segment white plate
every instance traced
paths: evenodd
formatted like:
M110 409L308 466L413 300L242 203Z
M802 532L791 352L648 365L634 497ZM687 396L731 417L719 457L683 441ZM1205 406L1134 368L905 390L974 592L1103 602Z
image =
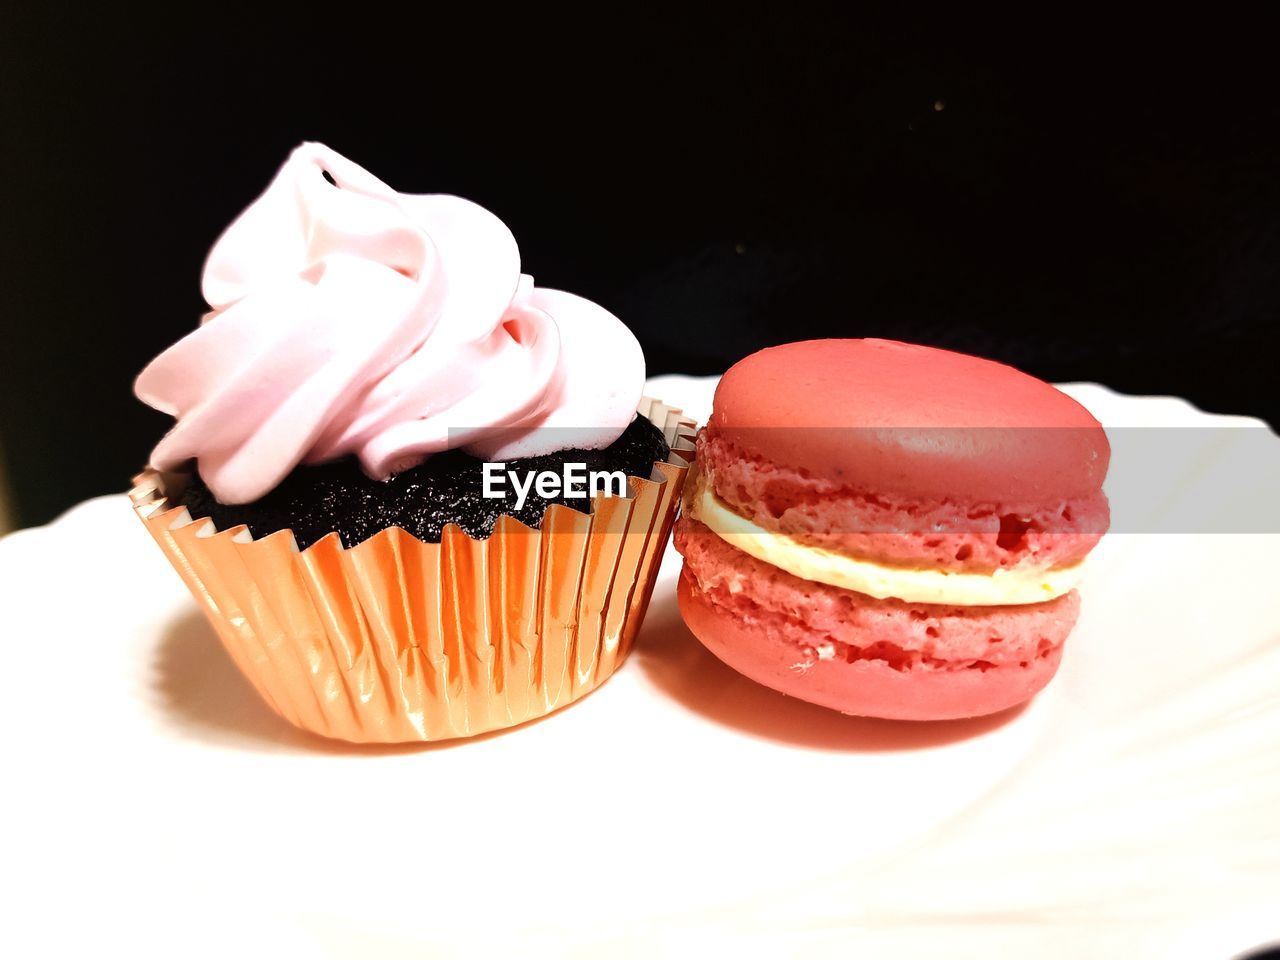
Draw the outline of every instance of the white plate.
M602 690L560 714L505 734L424 749L350 750L297 733L268 711L240 678L122 495L85 502L48 527L14 534L0 542L0 598L5 656L2 860L9 920L0 927L0 951L17 956L123 947L134 956L299 956L546 955L1123 956L1223 957L1280 936L1280 548L1277 535L1112 534L1095 554L1080 619L1057 679L1027 710L997 719L919 726L853 719L784 698L735 675L704 651L681 625L673 596L678 557L669 556L635 655ZM1222 421L1171 398L1129 398L1086 384L1067 388L1108 424L1214 425ZM713 381L664 376L651 391L705 419ZM1205 495L1203 461L1221 451L1191 451L1175 486L1183 497ZM1251 479L1276 491L1280 477Z

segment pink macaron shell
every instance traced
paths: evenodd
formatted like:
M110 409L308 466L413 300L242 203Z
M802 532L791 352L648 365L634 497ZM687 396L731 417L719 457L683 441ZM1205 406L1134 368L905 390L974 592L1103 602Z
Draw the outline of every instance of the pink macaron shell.
M1084 407L1049 384L1006 365L946 350L877 339L834 339L791 343L757 352L734 365L718 383L708 429L764 460L873 493L887 492L900 497L950 498L961 503L1052 503L1097 495L1106 473L1110 452L1105 432Z
M851 715L898 720L929 721L966 718L994 714L1029 700L1050 681L1060 662L1062 646L1054 647L1026 668L1008 667L979 670L926 672L896 670L883 661L859 660L851 663L836 659L816 660L804 656L791 639L736 618L713 606L686 573L679 579L678 600L684 622L707 649L728 666L752 680L790 696Z
M783 533L802 542L875 562L978 573L1030 565L1043 568L1069 566L1082 560L1101 538L1109 523L1109 507L1104 494L1036 503L966 502L950 497L905 497L891 491L868 492L836 483L810 471L774 463L740 449L711 428L700 432L697 441L697 463L719 498L735 512L767 530Z
M949 606L873 598L850 590L801 579L739 551L693 519L681 518L676 528L676 545L686 560L681 585L681 609L691 630L722 660L756 680L788 694L852 714L899 719L944 719L993 713L1029 698L1052 677L1065 639L1078 617L1079 598L1075 591L1045 603L1016 606Z

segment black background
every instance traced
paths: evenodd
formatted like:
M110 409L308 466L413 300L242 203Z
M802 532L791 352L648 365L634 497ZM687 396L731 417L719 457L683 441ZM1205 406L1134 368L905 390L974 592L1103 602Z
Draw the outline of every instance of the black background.
M426 4L419 19L359 6L328 17L322 5L273 15L207 6L196 20L92 21L49 13L6 13L0 73L4 215L0 310L0 439L21 523L44 522L82 497L122 489L168 421L131 397L131 379L150 357L197 323L201 259L222 227L263 188L290 149L304 138L325 141L401 191L460 193L492 209L514 229L527 270L541 283L591 296L631 324L646 350L650 372L713 373L760 346L812 336L888 336L963 349L1011 362L1049 380L1095 380L1126 392L1182 394L1206 409L1280 419L1270 341L1280 310L1280 91L1268 23L1070 18L987 21L920 13L894 21L797 11L784 22L747 3L728 12L668 15L599 5L579 14L508 16L499 5L447 17Z

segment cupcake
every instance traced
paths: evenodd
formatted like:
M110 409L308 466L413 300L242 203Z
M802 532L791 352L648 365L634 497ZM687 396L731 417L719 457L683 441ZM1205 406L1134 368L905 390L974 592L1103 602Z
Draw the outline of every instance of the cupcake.
M645 360L631 332L602 307L569 293L541 288L522 272L515 238L497 216L453 195L401 195L324 145L305 144L293 152L265 192L219 237L204 266L203 293L211 308L198 328L150 362L134 386L140 400L176 418L131 491L136 510L204 610L235 663L274 711L298 727L324 736L369 744L466 737L523 723L574 701L606 680L626 656L644 615L681 489L692 425L671 407L642 396Z
M1078 614L1082 562L1109 526L1109 508L1102 488L1110 449L1103 429L1083 407L1052 386L1002 364L933 348L880 340L825 340L789 344L759 352L734 365L717 387L712 416L697 440L696 474L687 487L675 544L685 559L678 590L681 612L694 634L718 657L747 676L786 694L850 714L893 719L940 720L991 714L1026 701L1052 679Z

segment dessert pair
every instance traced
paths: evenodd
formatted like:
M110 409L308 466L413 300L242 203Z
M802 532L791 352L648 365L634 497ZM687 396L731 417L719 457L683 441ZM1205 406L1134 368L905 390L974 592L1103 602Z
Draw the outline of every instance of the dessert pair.
M695 425L661 402L643 397L644 359L632 334L606 310L577 296L534 286L508 229L486 210L457 197L401 195L331 150L307 143L216 243L204 268L203 291L211 309L198 329L158 356L137 379L138 396L176 419L132 491L137 510L205 610L232 657L275 711L303 729L356 742L435 740L508 727L561 708L604 682L626 655L645 613L684 483ZM925 720L993 712L1028 698L1051 677L1076 614L1078 564L1105 529L1106 438L1087 412L1049 386L996 363L885 341L816 341L767 350L736 365L719 385L713 417L701 435L676 542L685 557L680 606L693 632L725 661L774 688L851 713ZM629 477L624 497L606 485L587 493L562 478L596 473ZM496 464L517 483L487 484Z

